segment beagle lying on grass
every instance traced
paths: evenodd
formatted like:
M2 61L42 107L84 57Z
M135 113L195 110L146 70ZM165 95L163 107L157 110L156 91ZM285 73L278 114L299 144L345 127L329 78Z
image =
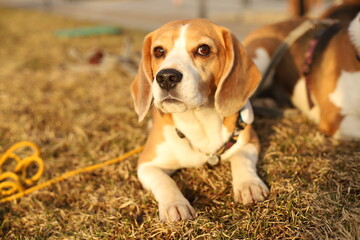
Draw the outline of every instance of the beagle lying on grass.
M161 221L173 221L191 219L195 217L195 211L188 201L179 190L175 182L169 175L180 168L199 167L207 163L215 164L220 160L229 160L231 164L233 187L235 201L240 202L246 205L264 200L268 193L268 188L256 173L256 163L258 159L260 148L257 136L250 125L253 119L253 114L251 106L248 100L257 87L261 77L259 72L242 45L238 41L227 29L203 19L170 22L157 30L147 35L144 42L141 60L137 75L131 87L135 108L141 122L153 104L152 111L153 126L138 164L138 176L144 187L152 192L159 204L159 213Z
M279 96L287 96L295 107L299 109L318 125L323 132L338 139L353 139L360 140L360 12L351 22L332 22L320 20L313 21L313 26L300 37L294 43L284 55L279 63L270 75L270 81L265 82L264 87L271 89ZM295 19L265 26L255 31L244 39L244 44L247 48L250 55L261 71L264 73L275 51L288 35L309 19Z

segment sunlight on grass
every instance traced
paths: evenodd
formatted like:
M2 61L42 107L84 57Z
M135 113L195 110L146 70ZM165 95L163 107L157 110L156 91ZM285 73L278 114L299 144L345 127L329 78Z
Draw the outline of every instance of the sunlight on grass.
M262 152L258 167L261 176L271 188L269 199L248 208L233 202L230 169L228 162L214 168L187 169L179 171L174 177L181 189L198 212L197 218L192 221L169 224L159 222L156 202L151 194L143 190L136 176L136 158L89 173L79 175L16 201L3 205L0 211L0 235L7 239L215 239L349 239L360 234L360 160L359 143L338 143L321 135L313 124L299 114L283 119L256 118L255 128L261 140ZM123 29L123 34L73 38L59 38L54 35L54 31L70 28L96 26L94 23L77 21L37 12L0 8L0 154L17 141L26 140L34 141L40 146L46 167L44 181L68 171L112 158L143 144L146 137L146 123L139 124L133 108L129 87L134 76L128 73L121 64L114 64L105 70L99 71L70 55L74 48L84 58L98 49L110 55L122 53L127 37L132 38L135 56L140 50L145 33ZM76 71L68 66L81 66L81 71Z

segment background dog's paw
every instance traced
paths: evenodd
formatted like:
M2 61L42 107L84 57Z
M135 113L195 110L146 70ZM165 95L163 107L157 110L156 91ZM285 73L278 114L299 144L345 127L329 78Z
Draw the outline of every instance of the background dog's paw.
M196 212L190 204L185 198L184 201L180 201L172 202L165 204L159 204L159 210L160 220L166 222L171 222L183 220L189 220L194 218L196 214Z
M251 102L254 107L258 107L265 108L275 109L279 108L278 104L271 98L257 98L251 101Z
M240 183L236 184L234 184L234 198L236 202L240 202L244 204L245 205L250 205L255 203L258 202L264 201L266 197L267 197L269 193L269 189L268 188L263 182L260 178L255 178L253 179L244 181Z

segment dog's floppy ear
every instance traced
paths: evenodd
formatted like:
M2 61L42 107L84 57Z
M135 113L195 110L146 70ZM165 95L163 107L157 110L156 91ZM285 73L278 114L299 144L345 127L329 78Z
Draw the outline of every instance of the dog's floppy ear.
M144 42L142 52L142 57L138 68L138 72L134 80L131 85L131 93L133 98L135 110L138 115L140 122L144 119L151 105L153 96L152 97L151 85L153 77L151 66L151 47L152 37L151 33L146 36Z
M223 116L228 116L237 112L244 106L256 89L261 79L261 74L253 62L249 57L246 50L230 32L230 31L224 28L222 32L225 46L226 60L222 76L217 86L215 94L215 107L218 113Z

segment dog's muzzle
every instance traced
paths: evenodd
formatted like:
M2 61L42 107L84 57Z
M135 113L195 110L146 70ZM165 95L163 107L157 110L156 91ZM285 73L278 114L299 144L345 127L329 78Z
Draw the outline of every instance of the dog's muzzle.
M164 69L160 71L159 71L156 76L156 80L161 89L169 91L170 90L174 88L180 82L181 82L183 75L182 73L174 69Z

